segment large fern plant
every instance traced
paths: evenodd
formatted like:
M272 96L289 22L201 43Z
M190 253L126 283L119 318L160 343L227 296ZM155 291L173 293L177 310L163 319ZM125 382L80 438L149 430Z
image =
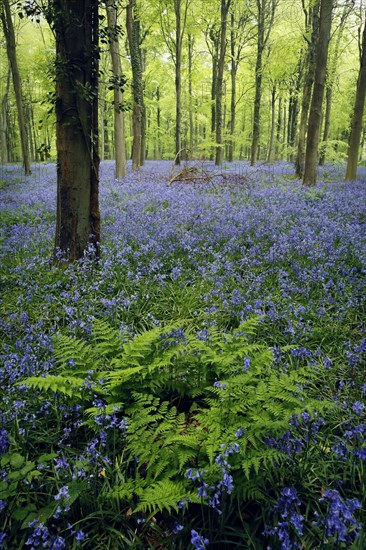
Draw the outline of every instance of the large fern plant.
M109 489L108 497L127 500L134 511L172 510L183 499L197 500L197 494L184 477L188 467L215 471L215 462L223 446L234 440L238 432L243 434L233 467L241 481L236 489L242 497L250 491L252 478L283 459L281 451L267 447L263 442L264 436L279 435L287 430L289 417L304 410L304 399L300 387L310 387L316 371L309 367L290 372L280 372L274 368L272 352L254 338L259 319L255 318L242 323L233 333L223 333L214 327L197 335L172 325L147 331L126 342L119 333L103 321L95 320L90 342L60 335L54 338L54 354L57 361L57 371L45 377L31 377L21 382L35 389L58 392L85 402L85 422L91 424L99 409L90 406L91 394L100 393L110 411L118 404L120 411L128 420L127 446L124 451L125 473L122 481ZM307 395L306 407L309 412L324 408L329 405Z

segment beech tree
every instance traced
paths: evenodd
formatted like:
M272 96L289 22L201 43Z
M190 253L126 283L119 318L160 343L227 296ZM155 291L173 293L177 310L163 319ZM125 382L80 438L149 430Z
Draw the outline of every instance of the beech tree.
M346 175L346 181L356 180L359 149L362 127L366 90L366 21L365 23L363 33L361 54L360 61L360 66L357 84L355 101L352 120L349 142Z
M220 15L221 13L220 26L220 40L219 53L217 65L216 97L215 100L215 114L216 120L215 124L216 138L216 146L215 165L221 165L223 161L223 152L224 152L222 140L222 122L223 114L222 112L223 108L222 104L223 98L223 80L225 64L225 59L227 43L227 23L229 8L230 10L231 0L221 0L221 8Z
M119 49L119 45L117 19L117 9L115 4L115 0L106 0L106 5L108 28L108 38L111 60L113 77L112 78L114 97L114 137L115 159L115 175L116 179L124 177L127 173L125 140L123 102L123 98L122 89L124 82L122 71L121 60Z
M257 158L260 134L260 113L262 93L263 69L263 55L268 42L273 25L275 13L279 0L256 0L256 8L254 11L254 15L257 21L257 50L255 72L255 93L253 119L253 126L251 152L251 165L255 165Z
M134 170L138 170L144 163L145 157L145 112L143 82L143 65L140 41L140 20L137 11L136 0L129 0L126 9L126 24L132 71L133 119L133 123L132 127L133 133L132 156L132 166Z
M90 245L98 255L100 238L100 219L98 193L99 175L98 136L98 60L99 56L98 41L98 0L53 0L52 7L53 26L56 34L56 131L57 153L57 216L55 246L55 260L57 261L60 251L69 262L81 258Z
M8 58L11 70L14 92L16 100L18 123L21 147L24 171L26 175L30 175L31 173L28 138L27 133L21 80L16 53L16 45L15 36L9 0L3 0L2 5L2 9L0 6L0 15L5 39Z
M303 90L302 94L301 113L297 149L297 153L295 165L297 178L303 178L305 159L305 154L306 134L311 97L315 74L316 51L319 33L319 18L320 0L315 0L315 2L311 1L307 9L304 4L303 10L305 15L305 39L307 43L305 58L301 63L301 69L304 73Z
M319 36L316 53L316 63L314 84L309 117L304 173L303 182L305 186L316 186L318 159L318 148L320 140L320 136L322 115L322 108L326 79L328 51L332 19L333 0L321 0L320 11Z

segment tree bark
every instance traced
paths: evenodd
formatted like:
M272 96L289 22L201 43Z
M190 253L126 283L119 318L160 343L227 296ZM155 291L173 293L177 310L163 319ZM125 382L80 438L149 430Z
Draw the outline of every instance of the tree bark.
M137 170L144 164L145 156L145 113L143 83L143 73L142 54L140 44L140 23L139 18L136 13L136 0L129 0L126 10L126 23L130 54L131 58L132 78L133 110L133 121L132 166L133 170Z
M275 131L276 122L275 117L276 111L275 113L276 97L276 88L274 85L272 89L271 100L271 124L270 137L267 156L267 162L271 162L273 159L273 150Z
M57 158L57 216L54 259L57 264L61 255L68 261L73 261L83 257L84 253L91 249L98 255L100 238L100 221L98 191L99 176L98 133L98 0L53 0L53 4L55 16L54 25L56 37L56 132Z
M319 11L320 5L319 0L310 8L307 17L307 26L306 31L311 32L311 39L308 43L305 61L305 74L302 99L300 124L296 159L295 166L296 174L298 178L302 178L304 173L305 157L306 134L312 90L313 88L315 73L316 51L317 44L319 37Z
M9 158L8 149L8 138L7 134L8 118L8 99L10 84L10 66L9 68L7 76L5 92L1 101L0 112L0 159L2 164L7 163Z
M113 79L114 105L114 134L115 156L115 178L119 179L127 175L125 142L124 115L122 108L123 101L122 84L122 72L117 26L117 9L114 0L106 0L107 19L109 34L109 47L111 59Z
M26 175L31 175L31 166L30 162L28 140L22 93L22 84L17 60L15 36L10 7L9 0L3 0L3 8L0 13L5 39L8 59L11 68L14 91L16 100L19 131L21 146L24 171Z
M188 158L191 159L193 158L193 142L194 134L193 111L193 95L192 74L193 56L193 52L194 38L190 32L188 35L188 85L189 107L189 153Z
M181 65L182 43L181 7L181 0L174 0L175 20L176 25L175 40L175 80L176 102L176 113L175 136L175 164L180 166L181 160Z
M211 41L212 45L212 49L211 53L212 59L212 66L211 89L211 140L214 141L215 140L216 118L216 98L218 66L219 49L220 41L220 33L216 31L214 27L212 27L209 32L209 37ZM214 160L215 156L215 151L213 147L212 147L210 155L210 160Z
M346 175L345 177L346 181L351 181L356 179L357 175L358 156L362 129L363 116L366 91L366 23L365 23L362 42L362 49L359 73L357 83L355 102L352 121L351 130L349 141Z
M326 146L329 136L331 118L332 96L333 88L331 83L326 89L326 105L323 136L322 140L320 157L319 161L319 165L322 166L325 164L326 150Z
M309 117L304 173L303 182L305 186L316 186L318 158L318 149L320 137L322 110L325 86L328 51L332 18L333 0L321 0L320 13L319 36L317 47L315 75L314 85Z
M231 15L231 39L230 43L231 49L231 98L230 121L230 137L228 153L228 158L229 162L232 162L234 157L235 142L235 138L236 108L236 87L237 65L235 46L236 44L236 34L234 28L235 20L235 16L233 12Z
M215 165L221 166L223 161L223 141L222 137L223 115L223 80L225 64L226 45L227 23L227 17L231 2L231 0L221 0L221 19L220 42L220 46L217 71L216 101L215 108L216 122L215 127L216 137L216 144Z
M257 52L255 72L255 93L253 119L253 125L251 151L251 159L250 163L252 167L256 164L258 152L260 136L260 113L262 92L263 68L263 54L270 35L274 19L275 11L278 2L275 0L256 0L257 10L256 9L257 25Z

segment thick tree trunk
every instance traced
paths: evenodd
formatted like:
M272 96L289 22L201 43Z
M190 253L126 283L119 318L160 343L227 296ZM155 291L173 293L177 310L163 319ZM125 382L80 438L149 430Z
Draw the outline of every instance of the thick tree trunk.
M98 0L54 0L55 20L57 69L56 74L56 119L57 169L57 217L54 260L58 261L60 252L69 262L81 258L90 247L98 254L100 238L100 220L98 194L99 170L98 145L98 55Z
M320 14L319 37L317 47L315 77L313 92L309 116L304 175L303 180L304 185L309 186L316 186L318 159L318 148L320 139L320 135L322 115L322 109L325 86L327 62L332 16L333 0L321 0Z
M26 175L31 174L31 169L29 153L27 132L22 93L22 87L16 52L16 46L14 30L10 7L9 0L3 0L3 8L1 9L1 18L5 39L8 59L11 68L14 91L16 100L18 121L23 163L24 170Z
M348 181L355 180L357 176L358 155L361 135L366 91L366 22L363 33L361 59L357 85L355 102L352 121L351 130L349 141L346 175L345 179Z
M146 143L145 140L145 132L146 128L143 85L143 75L142 56L140 44L140 22L136 12L136 0L129 0L126 10L126 25L131 59L132 77L133 111L133 121L132 166L133 170L137 170L144 164Z
M126 161L125 136L124 125L124 114L122 110L123 98L121 87L122 70L119 49L119 44L117 28L117 11L114 0L106 0L107 19L109 32L109 47L111 59L113 78L114 102L114 134L115 156L115 178L119 179L123 177L127 174Z
M320 5L319 0L317 0L313 7L311 7L309 11L308 24L309 30L312 29L311 41L308 44L305 61L305 74L302 99L301 112L297 150L297 155L295 165L296 174L298 178L302 178L304 173L305 157L306 133L312 92L315 74L316 50L317 44L319 37L319 11Z
M221 166L223 161L223 141L222 137L223 117L223 80L225 64L226 45L227 23L227 17L231 2L231 0L221 0L221 21L220 44L217 73L216 100L216 126L215 130L216 134L216 144L215 165Z

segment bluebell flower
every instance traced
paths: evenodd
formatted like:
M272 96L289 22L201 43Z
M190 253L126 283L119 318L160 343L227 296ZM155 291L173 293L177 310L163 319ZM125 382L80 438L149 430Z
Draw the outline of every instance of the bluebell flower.
M193 530L191 530L191 542L194 547L195 550L205 550L205 549L209 544L209 540L199 535L197 531Z
M333 537L336 541L352 543L359 535L361 530L361 526L354 516L355 510L363 508L358 499L343 499L338 490L331 489L326 489L319 501L324 502L328 505L326 516L320 516L317 514L318 518L314 524L325 526L327 537Z

